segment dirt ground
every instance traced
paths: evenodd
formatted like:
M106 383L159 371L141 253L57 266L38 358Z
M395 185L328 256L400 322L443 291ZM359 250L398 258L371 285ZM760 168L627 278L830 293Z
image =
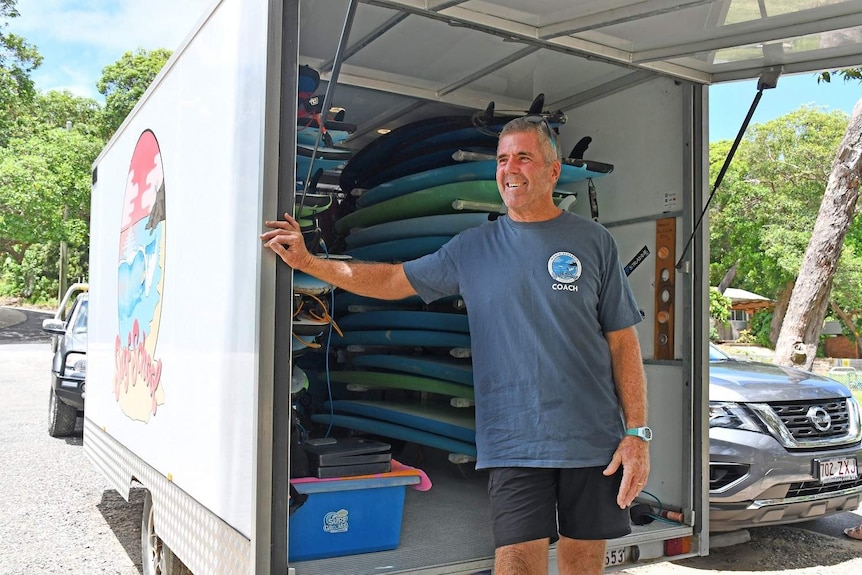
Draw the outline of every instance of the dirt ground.
M862 574L862 542L836 538L793 527L775 527L750 530L751 540L746 543L711 550L709 556L628 569L620 573L634 575L693 575L697 574L724 575L857 575Z

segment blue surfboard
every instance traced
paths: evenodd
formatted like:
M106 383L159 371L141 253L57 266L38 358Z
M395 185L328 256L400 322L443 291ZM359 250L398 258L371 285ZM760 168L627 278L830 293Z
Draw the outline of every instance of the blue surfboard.
M413 355L377 354L357 354L352 359L352 365L359 368L370 369L383 369L438 379L469 386L473 385L472 361L445 357Z
M402 440L432 447L451 453L476 457L476 448L474 444L404 426L368 418L338 414L314 414L310 417L314 422L326 425L331 424L335 426Z
M341 316L338 320L339 327L346 331L383 329L418 329L449 332L469 333L468 317L464 314L445 313L426 311L413 311L409 310L399 311L394 310L388 311L369 311Z
M471 443L475 443L475 416L473 408L455 408L444 402L397 401L336 400L326 403L326 408L338 413L343 413L371 418L449 437Z
M470 212L466 213L443 214L391 221L363 228L353 229L346 238L346 244L351 249L384 242L424 236L453 236L467 229L481 225L496 217L496 213L491 214L483 212Z
M384 262L407 261L432 253L437 250L450 240L453 236L438 236L415 237L367 245L347 250L345 253L357 260Z
M426 330L363 330L359 331L345 331L343 336L333 335L331 345L338 346L358 345L369 346L395 346L418 347L470 348L470 338L469 334Z
M346 313L357 313L367 311L394 310L414 310L429 309L446 312L459 311L464 309L463 300L460 295L443 297L426 305L419 296L411 296L407 298L396 300L385 300L367 297L347 292L339 291L335 296L335 311L340 315Z

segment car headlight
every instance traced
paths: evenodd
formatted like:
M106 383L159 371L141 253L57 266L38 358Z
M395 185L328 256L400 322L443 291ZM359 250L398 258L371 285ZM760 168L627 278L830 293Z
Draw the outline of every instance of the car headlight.
M762 433L762 430L755 420L742 405L732 402L709 402L709 426L714 427L745 430Z
M65 377L84 379L86 375L87 360L85 354L79 353L69 353L65 359L64 373Z

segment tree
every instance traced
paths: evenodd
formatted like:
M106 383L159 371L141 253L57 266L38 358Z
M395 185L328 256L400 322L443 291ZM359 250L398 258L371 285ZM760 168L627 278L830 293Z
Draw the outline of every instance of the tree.
M7 288L15 295L29 296L37 279L45 284L43 292L53 295L56 289L56 249L60 241L68 243L73 260L79 262L71 269L82 275L88 241L90 182L90 166L104 143L103 139L92 132L93 118L99 108L93 109L93 101L73 96L67 93L50 93L46 95L37 95L29 115L18 119L15 136L0 151L0 260ZM70 118L73 124L67 130L66 123Z
M97 83L98 91L105 96L104 122L106 129L106 136L110 137L122 123L160 71L171 55L171 51L164 49L158 49L150 51L139 49L133 52L127 52L116 62L104 68L101 77Z
M751 126L748 134L742 142L710 209L711 285L718 285L735 265L736 271L733 285L781 301L782 294L794 280L814 223L835 150L846 127L848 117L840 112L826 113L815 108L805 107L769 122ZM731 144L726 141L713 143L710 148L711 170L713 180Z
M829 303L829 299L844 241L854 217L862 172L862 99L855 106L848 126L835 158L812 235L799 271L777 343L773 362L781 365L802 364L807 369L811 369L815 357L818 340Z
M30 73L41 64L42 58L34 46L27 43L23 38L5 31L9 19L20 16L15 7L17 0L0 0L0 145L5 144L18 114L32 102L36 92Z

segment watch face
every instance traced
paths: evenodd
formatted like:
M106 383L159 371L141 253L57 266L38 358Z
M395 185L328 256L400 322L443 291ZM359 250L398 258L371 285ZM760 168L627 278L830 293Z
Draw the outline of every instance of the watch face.
M652 440L653 434L651 428L647 427L643 427L642 429L641 427L640 433L641 437L648 441Z

